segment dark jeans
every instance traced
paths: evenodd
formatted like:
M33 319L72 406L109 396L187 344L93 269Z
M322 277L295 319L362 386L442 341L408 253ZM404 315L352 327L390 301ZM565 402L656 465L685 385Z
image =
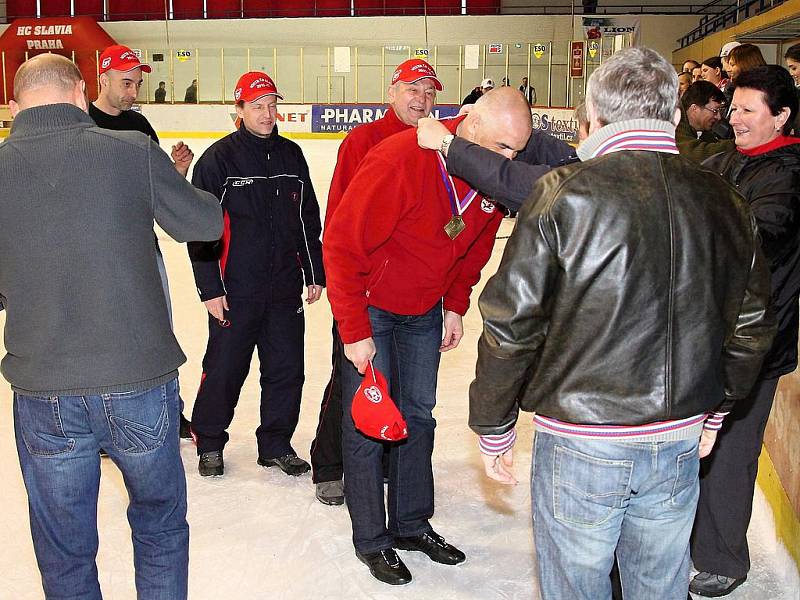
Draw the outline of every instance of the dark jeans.
M290 442L298 422L304 375L304 317L301 305L277 305L239 299L228 298L230 309L225 315L230 324L223 328L217 320L209 315L209 341L203 363L203 374L192 416L192 429L196 436L198 453L223 449L229 438L226 430L230 426L243 384L248 374L254 348L258 349L261 377L260 425L256 431L259 457L274 458L295 453Z
M310 450L313 483L341 480L343 476L342 449L342 361L347 362L343 355L343 348L335 320L332 326L332 349L331 362L332 366L330 379L325 389L321 406L318 425Z
M95 561L98 548L97 505L100 477L100 446L104 449L122 473L130 500L127 514L132 534L137 597L141 600L179 600L187 598L189 529L186 519L186 488L184 470L179 451L177 379L149 390L88 396L39 397L14 393L14 419L17 448L28 497L32 538L46 598L56 600L99 600L101 596Z
M700 496L691 544L692 561L698 570L735 578L745 577L750 569L749 552L746 535L752 513L752 503L758 469L758 462L765 430L779 378L763 380L758 380L747 398L736 403L733 410L725 419L712 453L701 462L700 481Z
M388 529L384 497L382 460L384 443L362 435L355 427L351 415L352 399L363 378L349 361L343 361L342 370L343 415L342 426L342 440L347 504L352 523L354 546L361 554L391 548L394 536L416 536L432 529L429 521L434 511L434 485L431 461L436 423L433 417L442 334L442 307L438 304L424 315L405 316L370 307L369 315L377 352L374 361L375 367L391 379L392 396L408 425L408 438L391 446L388 492ZM393 362L396 370L392 375Z

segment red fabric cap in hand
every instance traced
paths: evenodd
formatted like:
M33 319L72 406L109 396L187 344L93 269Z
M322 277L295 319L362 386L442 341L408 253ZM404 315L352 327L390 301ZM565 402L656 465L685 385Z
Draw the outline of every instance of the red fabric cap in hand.
M364 434L370 437L387 441L398 441L407 438L407 425L400 412L388 392L388 387L385 377L376 369L371 361L361 384L354 396L351 411L352 417L356 428Z

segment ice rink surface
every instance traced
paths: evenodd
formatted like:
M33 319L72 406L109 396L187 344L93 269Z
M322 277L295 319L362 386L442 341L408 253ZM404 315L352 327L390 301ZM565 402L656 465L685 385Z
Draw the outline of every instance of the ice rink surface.
M465 336L460 347L444 355L439 375L436 444L433 460L436 483L436 513L432 526L467 554L467 563L454 567L435 564L419 553L400 553L415 578L411 584L397 589L377 582L354 556L347 508L323 506L315 498L310 476L291 478L277 470L258 467L254 434L258 418L258 364L255 360L242 393L225 452L226 472L224 478L200 478L193 444L180 443L187 474L191 533L190 592L191 600L292 600L319 599L488 600L537 598L530 516L529 472L532 429L529 416L521 419L515 457L515 471L521 483L512 489L492 483L483 476L475 437L467 427L467 389L473 376L480 319L475 303L483 281L473 293L473 306L465 319ZM0 519L0 600L35 600L43 597L30 537L25 493L14 446L10 388L0 386L0 457L2 511ZM99 508L100 551L97 559L104 596L107 600L135 599L130 532L125 515L127 496L120 474L111 461L103 460ZM196 293L185 247L159 235L169 274L176 334L189 360L179 371L182 393L189 416L200 376L207 335L206 313ZM786 550L775 541L771 511L758 491L749 535L753 565L748 581L728 597L734 600L800 600L800 578ZM319 406L330 369L330 310L326 298L306 310L306 378L300 422L292 443L300 456L307 459L316 426ZM339 140L301 140L323 212L328 186L335 162ZM483 280L495 271L514 222L505 221ZM186 140L199 156L212 140ZM165 149L176 140L162 140Z

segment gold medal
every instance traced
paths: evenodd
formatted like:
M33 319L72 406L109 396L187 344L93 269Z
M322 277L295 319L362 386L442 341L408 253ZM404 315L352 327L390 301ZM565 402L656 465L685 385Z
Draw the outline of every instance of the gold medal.
M463 232L466 226L463 219L461 215L457 215L452 217L450 221L444 226L444 230L450 239L453 240L462 232Z

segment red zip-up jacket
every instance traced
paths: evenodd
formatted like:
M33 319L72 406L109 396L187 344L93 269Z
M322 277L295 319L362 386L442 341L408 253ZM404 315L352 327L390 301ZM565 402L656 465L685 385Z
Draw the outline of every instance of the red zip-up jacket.
M411 127L400 120L390 105L382 118L372 122L363 124L350 131L339 147L337 161L329 191L325 219L325 227L328 223L365 155L378 143L392 135Z
M372 336L367 307L372 306L402 315L422 315L443 298L444 308L462 315L466 313L472 288L479 281L481 269L488 261L502 217L492 201L478 194L463 214L466 229L452 241L443 229L452 217L451 208L435 151L422 149L417 145L416 130L411 129L392 136L374 147L363 160L326 228L324 239L324 263L327 276L329 300L344 344L355 342ZM453 177L458 196L462 198L471 190L465 182ZM462 117L444 122L453 133Z

